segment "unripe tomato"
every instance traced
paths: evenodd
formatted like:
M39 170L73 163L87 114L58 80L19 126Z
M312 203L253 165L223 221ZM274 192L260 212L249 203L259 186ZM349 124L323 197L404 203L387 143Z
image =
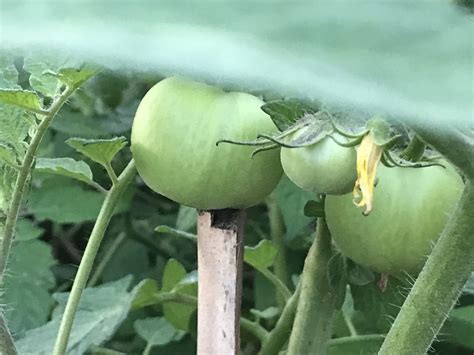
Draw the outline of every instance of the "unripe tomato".
M326 196L325 209L328 226L335 243L342 253L353 260L378 272L399 275L405 272L416 273L420 271L461 195L463 184L462 179L451 167L445 168L437 166L421 168L388 168L379 165L378 175L379 180L374 193L374 209L370 215L364 216L359 208L354 207L352 194L341 196Z
M310 192L339 195L352 191L357 176L356 167L356 153L354 148L348 148L340 146L329 137L325 137L320 141L310 146L297 148L281 148L281 161L285 174L299 187ZM337 136L338 141L344 141L343 137ZM301 135L303 132L295 132L295 135ZM290 138L298 138L296 136Z
M281 178L282 172L278 150L263 152L251 158L253 147L225 144L215 145L219 139L228 139L246 141L255 139L259 133L272 133L277 130L271 119L259 108L264 104L261 100L249 94L234 92L227 93L218 88L180 78L172 77L159 82L145 96L139 106L133 123L131 141L133 155L139 173L148 186L159 193L181 204L200 209L246 208L263 200L276 186Z

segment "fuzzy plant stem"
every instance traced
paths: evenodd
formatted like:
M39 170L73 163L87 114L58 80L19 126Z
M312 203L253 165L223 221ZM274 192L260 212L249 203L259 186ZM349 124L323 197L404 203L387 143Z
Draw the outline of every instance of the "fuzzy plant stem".
M14 344L13 339L6 323L6 321L3 314L0 313L0 354L5 355L17 355L17 352Z
M133 159L127 166L107 194L102 206L86 247L71 290L61 322L53 353L55 355L62 355L66 353L68 341L76 312L78 308L80 299L90 274L96 256L106 230L108 226L115 208L123 192L136 174L136 170Z
M8 210L4 228L4 234L2 240L0 258L0 284L2 284L3 276L7 265L8 259L13 241L14 232L20 209L22 199L26 184L33 168L34 162L38 148L51 122L64 104L75 90L73 87L67 87L65 91L56 99L48 110L43 112L44 116L37 128L37 130L30 143L23 159L21 167L18 173L13 192L11 203Z
M472 154L474 150L474 139L469 127L460 127L448 126L435 122L418 122L412 127L422 140L433 147L460 170L466 179L465 188L456 209L447 224L400 311L381 348L379 354L385 355L398 354L425 354L429 348L458 298L462 288L474 268L474 160Z
M288 287L291 282L288 270L285 244L283 240L285 232L282 215L281 211L274 197L269 197L267 201L268 214L269 216L270 232L272 240L278 247L278 253L273 266L273 270L278 279L282 281L284 285ZM284 307L286 300L281 295L277 295L277 303L280 308Z
M263 342L259 355L271 355L278 354L283 347L287 341L290 335L294 320L298 303L301 290L301 282L300 282L294 293L290 298L286 304L278 321L273 329L269 334L265 342Z
M290 337L287 355L314 354L323 355L326 353L327 343L331 335L331 328L335 313L335 295L332 287L329 282L328 273L328 268L329 262L333 254L330 235L324 218L318 218L315 239L310 249L306 258L301 281L302 287L292 332Z

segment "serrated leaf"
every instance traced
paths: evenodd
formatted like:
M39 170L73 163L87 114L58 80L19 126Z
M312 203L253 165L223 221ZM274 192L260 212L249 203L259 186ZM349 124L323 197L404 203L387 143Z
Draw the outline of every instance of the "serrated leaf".
M17 155L14 148L8 145L1 142L0 143L0 161L4 161L7 164L12 167L18 167L17 156Z
M315 217L317 218L321 217L325 217L324 204L324 202L320 201L310 200L305 204L304 209L304 215L308 217Z
M56 263L52 255L50 246L46 243L36 240L30 240L28 241L20 241L13 247L11 256L8 267L8 271L5 277L5 283L2 288L3 294L1 298L1 304L6 305L6 316L9 321L10 330L15 334L21 334L25 331L42 325L47 322L53 301L48 291L55 286L55 278L50 268Z
M254 247L250 247L246 246L244 254L244 262L252 266L256 269L264 269L268 268L273 265L278 252L278 248L271 241L263 239Z
M310 113L314 113L315 111L311 106L298 100L290 99L288 100L278 100L269 102L263 105L261 109L270 116L274 123L280 131L284 131L298 121L302 117L306 114Z
M18 89L0 89L0 103L12 105L28 110L35 112L40 112L42 109L40 99L38 95L35 92Z
M58 72L58 77L62 82L71 87L78 87L98 72L99 69L87 66L80 69L70 68L61 68Z
M48 173L72 178L86 183L88 184L93 183L93 176L90 168L88 164L83 161L77 161L71 158L66 157L64 158L37 158L35 166L35 171L44 173Z
M13 89L19 88L18 83L18 72L14 64L15 59L13 55L6 53L2 51L0 54L0 87Z
M163 305L164 316L175 328L188 331L190 326L190 320L197 306L191 305L168 302ZM163 273L163 277L162 281L163 283L161 291L164 292L168 292L174 289L187 275L186 271L182 265L174 259L170 259L166 265ZM187 286L179 286L179 293L181 293L196 296L197 292L197 284L191 284Z
M139 319L134 322L134 328L139 336L146 340L149 346L156 346L165 345L173 341L179 340L183 337L185 333L174 328L165 318L161 317L152 317L154 318Z
M109 165L116 154L123 148L127 145L127 141L125 137L117 137L110 139L93 139L71 138L65 142L72 147L77 151L83 154L91 159L96 162L104 166Z
M128 276L122 279L105 284L95 288L87 288L83 293L69 339L67 351L68 354L82 354L92 346L98 346L110 339L127 315L139 284L133 291L128 291L132 278ZM29 331L16 343L19 354L28 354L47 355L52 354L55 339L58 331L61 316L70 293L62 293L53 295L60 304L53 314L53 320L41 327Z
M44 230L36 225L29 219L24 218L18 220L16 226L15 241L25 241L39 238L44 232Z
M56 72L59 68L59 64L53 64L49 58L48 59L35 57L26 57L24 60L24 64L23 66L26 71L30 73L29 81L32 88L46 96L50 97L54 97L58 93L60 86L58 79L50 74L50 72Z

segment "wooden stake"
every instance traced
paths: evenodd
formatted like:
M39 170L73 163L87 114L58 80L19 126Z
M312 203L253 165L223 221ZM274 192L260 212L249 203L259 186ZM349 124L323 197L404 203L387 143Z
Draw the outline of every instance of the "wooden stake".
M198 328L197 355L232 355L238 353L240 344L240 315L242 284L243 245L243 230L245 218L245 213L241 210L226 209L200 212L198 216Z

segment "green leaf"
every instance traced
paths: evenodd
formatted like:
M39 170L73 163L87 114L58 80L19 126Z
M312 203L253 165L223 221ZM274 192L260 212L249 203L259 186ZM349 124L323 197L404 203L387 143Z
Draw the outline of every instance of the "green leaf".
M19 241L13 248L4 284L2 288L3 294L1 298L1 304L6 305L6 316L9 322L10 330L15 334L20 334L27 330L40 326L47 322L53 301L48 291L55 286L55 279L53 274L50 269L56 262L52 255L50 246L46 243L37 240Z
M311 233L308 227L312 220L312 218L306 217L304 214L304 207L307 201L314 199L314 195L299 188L294 184L285 176L284 176L277 187L276 192L276 200L281 209L286 229L285 239L288 241L292 241L298 235Z
M474 351L474 305L470 305L458 308L452 310L445 324L440 333L441 339L451 343L457 344Z
M154 318L139 319L134 322L134 328L139 336L146 340L149 346L156 346L165 345L175 340L179 340L183 337L185 333L174 328L165 318L161 317L152 317Z
M93 140L95 139L70 138L65 142L72 147L77 151L83 154L91 159L96 162L104 166L104 167L109 165L116 154L123 148L127 145L127 141L125 137L117 137L110 139L101 139Z
M56 63L52 63L51 58L40 58L36 57L26 57L24 60L24 64L23 66L26 71L30 73L29 81L32 88L37 91L44 95L49 97L53 97L59 92L60 84L58 80L55 76L51 75L51 72L55 72L59 69L59 65Z
M164 316L175 328L187 331L189 331L190 323L191 318L194 314L196 307L191 305L168 302L163 305ZM170 259L167 263L164 270L162 282L163 283L161 291L166 292L172 291L185 278L187 274L183 266L179 262L174 259ZM179 286L179 293L181 293L196 296L197 292L197 284L191 284L187 286Z
M98 72L98 68L95 68L90 66L86 66L80 69L70 68L62 68L58 71L57 75L60 80L64 83L70 87L78 87Z
M324 204L324 202L320 201L310 200L305 204L304 209L304 215L308 217L317 217L315 218L321 217L325 217Z
M16 168L18 168L17 156L16 152L13 147L10 146L1 142L0 143L0 161L3 161L10 166Z
M292 99L288 100L278 100L269 102L263 105L261 109L270 116L274 123L280 131L284 131L298 121L302 117L306 114L312 113L316 110L309 105L302 102L298 100Z
M384 339L384 335L373 334L375 335L362 335L358 336L341 338L337 339L332 339L329 344L328 351L328 355L334 355L371 354L376 354L380 348L382 344Z
M131 281L131 277L126 277L120 280L104 284L95 288L87 288L82 295L78 310L76 314L67 349L68 354L83 354L93 345L98 346L111 338L128 313L136 292L141 287L140 283L133 291L128 291ZM42 327L28 331L16 344L20 354L28 354L47 355L52 354L54 343L59 327L61 316L70 293L61 293L53 295L60 304L53 314L53 319Z
M144 279L140 284L140 288L137 287L136 295L132 303L132 309L135 310L151 305L156 304L155 296L159 293L158 285L156 280L148 279Z
M197 218L197 210L194 208L189 207L181 205L178 212L176 223L176 229L184 231L188 231L192 229L196 226Z
M18 220L16 226L15 241L23 241L35 239L39 238L44 232L44 230L35 225L30 219L23 218Z
M10 53L6 53L2 51L0 54L0 88L19 88L18 83L18 72L14 64L15 57Z
M0 89L0 103L12 105L34 112L42 112L42 107L41 102L39 96L35 92L18 89Z
M244 261L256 269L264 269L268 268L273 265L278 252L278 248L271 241L267 240L262 240L254 247L250 247L246 246L244 254Z
M83 161L77 161L71 158L66 157L64 158L37 158L35 166L35 171L44 173L48 173L72 178L89 184L93 183L93 176L90 168L88 164Z

